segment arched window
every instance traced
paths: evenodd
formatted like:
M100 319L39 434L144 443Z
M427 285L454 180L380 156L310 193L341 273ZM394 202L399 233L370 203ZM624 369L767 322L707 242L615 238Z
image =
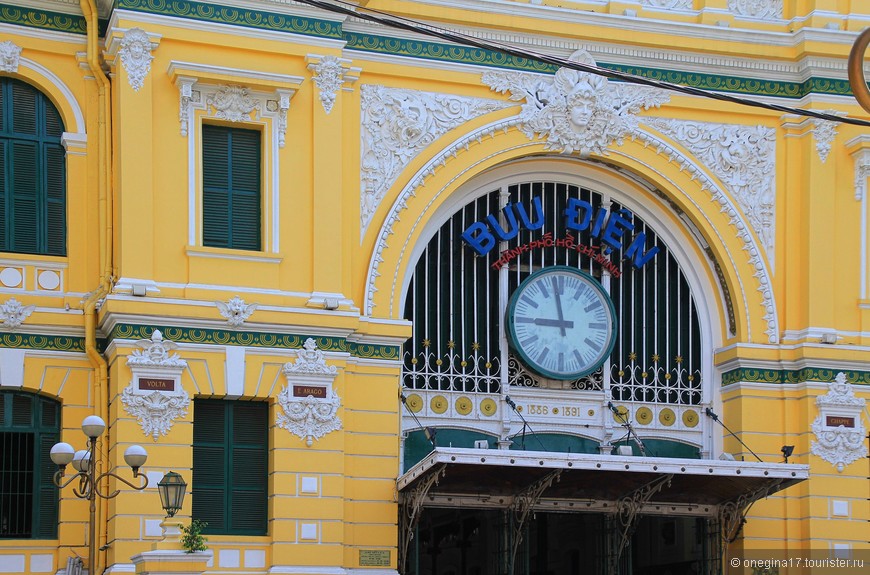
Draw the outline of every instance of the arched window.
M535 387L548 385L524 366L503 337L504 309L499 306L499 292L512 293L533 271L552 266L569 266L583 271L604 283L615 309L619 332L611 355L597 371L564 385L576 390L605 390L612 401L691 405L703 402L700 329L695 300L685 276L668 246L638 215L630 215L634 237L643 234L646 248L658 247L657 256L642 267L634 266L631 254L618 249L606 258L613 268L605 282L601 262L594 257L601 253L600 239L592 238L588 229L578 234L566 228L564 215L571 199L582 201L598 210L620 211L624 205L598 191L557 181L526 181L507 186L504 199L498 188L472 201L451 216L430 241L416 266L406 299L405 318L412 321L414 332L405 349L404 386L412 389L488 393L498 393L504 380L503 363L507 362L507 380L512 386ZM537 197L545 223L541 229L520 231L515 239L481 258L462 242L461 233L471 224L499 211L506 204L532 205ZM498 265L499 250L531 245L531 249L515 250L503 266ZM594 246L594 253L575 247Z
M59 112L45 95L32 86L21 81L7 77L0 79L0 251L59 256L66 255L66 178L65 151L61 141L64 128Z
M54 400L29 393L0 391L0 539L53 539L57 537L58 510L58 490L53 482L53 475L56 469L50 458L51 447L59 440L60 404Z

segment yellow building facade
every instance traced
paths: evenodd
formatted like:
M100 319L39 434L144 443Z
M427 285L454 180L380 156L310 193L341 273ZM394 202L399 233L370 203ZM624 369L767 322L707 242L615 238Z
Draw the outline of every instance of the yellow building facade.
M870 174L868 127L800 115L799 109L867 121L850 90L845 63L857 35L870 23L870 8L857 0L411 1L312 2L225 0L7 0L0 5L3 172L0 274L0 573L74 573L81 561L90 573L136 572L139 555L161 540L164 514L154 485L170 470L189 484L179 522L204 519L211 555L206 572L243 574L534 573L753 573L730 559L768 556L865 558L870 538L870 465L867 450L870 319L867 178ZM137 485L122 455L134 443L148 449L143 492L108 477L97 500L93 564L88 564L89 503L53 485L49 448L58 441L85 448L80 422L93 414L108 424L91 460ZM624 74L783 107L757 107L633 83ZM419 23L476 37L486 48L430 36ZM502 45L560 60L549 63L498 49ZM778 573L820 573L791 560ZM558 317L528 315L555 300Z

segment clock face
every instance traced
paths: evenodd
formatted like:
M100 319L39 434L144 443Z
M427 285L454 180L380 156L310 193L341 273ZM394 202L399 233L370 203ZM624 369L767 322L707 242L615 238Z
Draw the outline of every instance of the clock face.
M513 294L508 305L506 321L509 342L528 367L545 377L562 380L576 379L595 371L609 355L615 342L616 330L615 312L611 300L600 284L588 274L568 266L554 266L537 271L524 280Z

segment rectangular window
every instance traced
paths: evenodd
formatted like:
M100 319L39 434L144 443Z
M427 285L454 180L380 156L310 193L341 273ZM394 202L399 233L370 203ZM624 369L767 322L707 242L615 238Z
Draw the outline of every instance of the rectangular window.
M194 399L193 469L192 490L192 517L209 523L203 532L214 534L262 535L267 534L268 425L268 403L260 402Z
M203 246L261 251L261 135L260 131L204 124L202 128L203 186Z

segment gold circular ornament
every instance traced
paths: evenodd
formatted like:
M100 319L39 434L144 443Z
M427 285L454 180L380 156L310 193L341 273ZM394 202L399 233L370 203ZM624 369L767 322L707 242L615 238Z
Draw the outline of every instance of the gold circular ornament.
M557 415L559 412L558 408L553 408L552 410L552 414Z
M673 410L669 408L663 408L659 414L659 420L662 425L667 426L671 426L675 423L676 419L675 414Z
M613 418L615 422L622 424L627 420L628 412L628 408L624 406L616 406L617 413L613 413Z
M492 398L486 398L480 402L480 412L485 416L491 416L495 414L497 410L497 404Z
M420 412L423 407L423 400L421 396L416 394L412 394L407 397L406 402L407 406L411 412L416 413Z
M448 404L448 400L443 396L439 395L432 398L430 402L430 406L433 412L438 414L442 414L447 410Z
M457 412L461 415L468 415L472 411L473 403L469 398L465 397L461 397L456 400L455 404L455 408Z
M687 427L693 428L697 425L699 421L699 417L698 413L692 410L688 410L682 413L682 418L683 424Z
M594 416L595 412L593 409L589 409L587 413L588 413L588 416Z
M651 409L645 406L639 408L636 412L635 417L638 423L643 425L647 425L652 422L653 418L653 413Z

